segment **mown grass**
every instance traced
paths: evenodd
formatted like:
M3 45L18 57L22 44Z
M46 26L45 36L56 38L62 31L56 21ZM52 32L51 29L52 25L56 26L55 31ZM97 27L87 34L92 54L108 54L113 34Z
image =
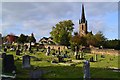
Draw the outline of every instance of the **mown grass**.
M80 63L75 66L67 66L51 64L51 60L55 59L56 61L57 59L57 57L53 57L52 55L48 56L45 55L45 52L39 52L29 53L28 51L23 53L19 56L15 55L15 51L8 51L7 54L13 54L13 56L14 54L15 64L17 68L17 76L18 80L20 78L28 78L30 77L29 74L30 71L36 69L34 68L40 69L42 69L48 72L41 77L46 78L52 79L55 78L57 79L58 78L83 78L83 65L84 64ZM113 72L112 70L108 70L104 68L114 67L118 67L118 58L119 60L118 56L109 55L105 55L105 58L101 58L101 55L98 55L98 61L96 62L90 62L90 72L91 78L115 78L115 79L119 77L118 75L120 75L120 72ZM23 69L22 66L22 56L26 54L27 54L31 56L35 56L37 58L41 60L36 61L35 59L31 59L31 66L33 66L29 69ZM94 54L85 53L85 57L83 57L87 60L88 60L93 56L94 58ZM73 54L73 52L71 52L67 54L70 56L70 59L75 60L75 58ZM112 60L109 59L111 58Z

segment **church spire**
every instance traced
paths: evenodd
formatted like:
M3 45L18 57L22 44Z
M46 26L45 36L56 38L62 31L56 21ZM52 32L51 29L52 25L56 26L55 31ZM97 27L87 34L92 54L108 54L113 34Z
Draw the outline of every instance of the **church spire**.
M82 10L81 19L81 23L85 23L86 19L85 18L84 7L83 3L82 6Z

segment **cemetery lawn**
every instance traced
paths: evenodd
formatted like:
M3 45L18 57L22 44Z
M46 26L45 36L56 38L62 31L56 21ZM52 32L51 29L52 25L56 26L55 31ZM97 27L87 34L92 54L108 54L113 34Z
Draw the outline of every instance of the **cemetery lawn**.
M7 54L10 53L8 54L12 54L14 55L15 65L17 68L17 76L15 76L19 79L18 80L22 78L30 78L30 74L28 74L32 71L37 70L44 70L45 72L46 73L41 76L44 78L51 78L49 79L56 78L83 78L83 61L85 60L78 60L81 62L77 63L73 63L73 65L67 66L69 65L53 64L50 62L54 59L57 60L57 57L53 57L52 55L48 56L45 55L45 52L35 52L35 54L27 52L25 53L28 54L33 57L31 59L31 60L30 64L31 62L31 68L27 69L23 69L22 66L22 56L26 54L24 53L23 53L19 56L15 55L15 51L8 51ZM117 57L119 56L105 55L105 58L101 58L101 55L98 55L98 61L96 62L90 62L90 72L91 78L109 78L116 79L114 80L120 79L120 77L117 75L120 75L120 72L114 72L113 70L107 69L110 68L118 68L118 59L120 59L120 58ZM85 57L88 61L91 56L95 57L94 56L94 54L86 53L85 52ZM69 52L71 53L68 53L70 57L70 58L63 59L66 60L70 60L68 59L75 60L74 55L73 57L73 52ZM112 60L109 59L111 58ZM0 60L1 62L1 58Z

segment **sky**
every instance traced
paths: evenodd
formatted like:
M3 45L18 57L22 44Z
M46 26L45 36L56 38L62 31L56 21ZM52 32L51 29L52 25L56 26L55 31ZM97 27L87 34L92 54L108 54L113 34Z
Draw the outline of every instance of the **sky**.
M60 21L67 20L72 20L74 24L74 32L78 32L79 28L79 24L78 22L81 17L81 8L82 4L84 4L85 12L86 19L88 23L88 31L92 31L94 35L95 34L99 31L102 31L106 38L111 39L118 39L118 3L116 2L2 2L1 4L0 2L0 7L2 7L2 11L0 11L0 15L3 15L1 16L0 17L0 32L2 32L3 36L7 36L5 35L12 33L16 35L20 35L22 33L26 35L31 35L29 34L34 33L35 37L37 40L37 41L41 39L39 38L45 37L49 37L53 26Z

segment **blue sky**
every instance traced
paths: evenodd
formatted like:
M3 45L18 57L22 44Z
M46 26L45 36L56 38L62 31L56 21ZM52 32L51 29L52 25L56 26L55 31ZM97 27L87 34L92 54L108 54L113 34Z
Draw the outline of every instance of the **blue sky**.
M28 35L29 35L32 33L34 33L37 40L45 36L45 37L49 37L50 35L49 33L54 25L60 21L65 20L72 20L75 25L74 26L74 32L75 32L79 30L79 26L78 21L81 17L81 2L45 2L47 3L41 2L3 2L2 5L2 12L2 18L0 18L0 22L2 22L2 34L5 35L12 33L16 35L20 35L22 33ZM102 31L106 38L111 39L118 39L118 3L116 2L84 2L86 19L87 19L88 23L88 31L92 31L95 35L98 31ZM1 3L0 5L1 7Z

